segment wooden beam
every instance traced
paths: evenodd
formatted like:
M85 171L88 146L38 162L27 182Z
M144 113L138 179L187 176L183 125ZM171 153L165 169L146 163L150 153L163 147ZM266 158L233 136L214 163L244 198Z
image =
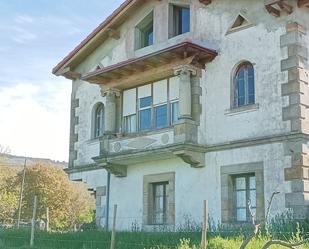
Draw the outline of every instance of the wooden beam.
M102 77L100 82L99 83L96 77L95 83L92 79L87 81L93 83L100 84L104 84L107 88L111 88L124 89L133 87L150 82L168 77L173 75L174 71L174 68L183 65L191 64L194 58L190 57L185 59L173 61L171 63L167 64L154 68L149 69L149 70L133 74L128 77L124 77L120 79L116 80L111 80L113 79L106 80Z

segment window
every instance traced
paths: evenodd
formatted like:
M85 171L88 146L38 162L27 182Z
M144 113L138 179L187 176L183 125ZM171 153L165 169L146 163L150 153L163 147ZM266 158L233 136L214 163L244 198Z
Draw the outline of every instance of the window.
M255 217L256 213L256 179L254 175L243 175L241 176L235 176L234 179L235 201L234 199L235 207L235 213L236 221L241 222L250 222L251 220L251 216L249 208L249 203L251 207L251 211Z
M158 128L164 128L168 126L167 106L167 104L166 103L165 105L163 105L155 107L155 127Z
M245 62L240 65L237 70L234 79L234 107L239 107L255 103L255 98L254 69L252 64L248 62Z
M164 182L162 183L154 183L153 186L153 224L164 224L166 223L167 211L167 188L168 182Z
M176 123L178 121L179 115L179 103L178 101L176 102L171 103L171 120L172 124Z
M189 7L177 6L173 5L175 6L172 6L172 26L173 24L172 31L172 36L176 36L190 31L190 9Z
M144 175L143 178L143 224L147 226L156 226L167 225L175 226L175 172L168 172L164 173L151 175Z
M124 119L124 123L125 131L129 133L133 133L136 132L136 116L135 114L133 115L125 116Z
M136 33L135 31L136 37L136 49L138 49L149 46L153 44L153 12L152 12L144 18L136 27Z
M152 127L151 122L152 118L151 117L152 107L151 109L152 103L152 97L144 97L139 100L139 127L141 131L152 129L150 128Z
M94 114L94 138L96 138L102 136L104 133L104 105L101 103L100 103L96 106Z
M139 131L145 131L153 129L160 129L168 127L178 121L179 84L177 77L161 80L150 84L123 91L123 129L125 133L133 133Z

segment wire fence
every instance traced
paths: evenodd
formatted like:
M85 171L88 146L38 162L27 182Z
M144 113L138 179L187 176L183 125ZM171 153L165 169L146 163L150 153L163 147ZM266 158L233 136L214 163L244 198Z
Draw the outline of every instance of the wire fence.
M201 231L199 227L194 230L186 230L172 232L163 230L154 232L137 231L123 232L117 232L115 244L115 249L177 249L181 239L189 239L193 245L199 245L201 241ZM39 229L39 226L36 226L34 242L34 248L45 249L99 249L110 248L111 244L111 233L97 230L87 231L46 232ZM22 220L21 225L22 229L19 230L15 229L14 225L10 226L2 222L0 226L0 249L25 249L32 248L29 246L30 236L30 220ZM236 240L236 243L240 244L244 236L249 231L244 228L237 227L226 229L222 228L220 229L207 231L207 237L210 241L215 238L220 238L228 240ZM279 237L284 240L289 241L293 240L297 241L296 235L288 231L273 230L270 235L274 238ZM309 238L309 230L301 229L301 238ZM14 220L6 221L11 224ZM119 220L123 219L119 216Z

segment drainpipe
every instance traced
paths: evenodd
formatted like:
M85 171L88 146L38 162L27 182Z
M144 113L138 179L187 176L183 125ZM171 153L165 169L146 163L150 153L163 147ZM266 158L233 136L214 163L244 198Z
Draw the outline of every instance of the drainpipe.
M111 173L109 172L107 172L107 182L106 199L106 207L105 224L105 228L107 232L109 229L109 214L110 198L110 183Z

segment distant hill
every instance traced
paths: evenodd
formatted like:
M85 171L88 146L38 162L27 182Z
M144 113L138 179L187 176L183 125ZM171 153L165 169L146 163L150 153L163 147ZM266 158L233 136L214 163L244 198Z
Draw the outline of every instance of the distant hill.
M21 167L24 165L25 157L18 156L7 154L2 154L0 158L0 166L4 166ZM27 161L27 165L29 166L36 163L41 162L47 163L48 164L55 165L60 167L65 168L68 166L67 162L53 161L55 160L39 158L26 157Z

